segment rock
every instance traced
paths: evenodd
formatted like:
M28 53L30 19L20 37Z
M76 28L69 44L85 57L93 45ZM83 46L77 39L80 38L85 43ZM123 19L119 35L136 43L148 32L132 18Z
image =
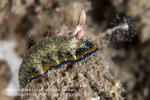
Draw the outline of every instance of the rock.
M53 69L49 71L47 75L43 78L40 78L36 80L34 80L23 89L28 91L22 91L22 97L28 99L32 100L41 98L44 100L50 99L55 100L67 100L71 99L76 100L90 100L95 97L98 97L103 100L107 99L114 100L123 100L123 95L125 92L120 82L117 79L116 80L108 67L104 65L101 56L101 52L103 51L99 51L81 62L66 66L63 66L57 69Z

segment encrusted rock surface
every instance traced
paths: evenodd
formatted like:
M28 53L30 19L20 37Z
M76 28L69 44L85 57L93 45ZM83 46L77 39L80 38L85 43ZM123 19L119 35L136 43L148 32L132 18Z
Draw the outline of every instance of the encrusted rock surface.
M125 92L120 81L115 78L114 77L109 68L102 63L101 54L99 54L103 51L98 51L98 52L78 63L73 64L69 65L64 65L57 69L53 69L49 71L47 75L45 77L34 80L23 89L28 91L22 91L22 98L27 99L33 100L35 99L52 100L90 100L93 98L100 98L100 100L123 100L125 95Z

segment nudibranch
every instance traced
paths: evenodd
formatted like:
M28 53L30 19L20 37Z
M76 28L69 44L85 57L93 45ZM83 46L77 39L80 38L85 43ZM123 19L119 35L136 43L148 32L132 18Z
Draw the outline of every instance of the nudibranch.
M96 52L98 49L97 45L92 41L87 39L83 40L82 40L75 45L75 47L71 45L73 43L71 43L74 39L70 37L57 36L53 36L53 37L43 40L36 44L28 51L27 55L24 59L21 65L19 72L19 81L21 86L25 86L25 85L33 80L46 74L47 72L53 68L58 68L64 65L65 64L73 64L79 62Z
M91 41L89 40L85 40L84 42L83 40L81 44L84 46L75 49L75 51L72 55L71 52L64 49L57 49L59 50L55 52L56 54L54 55L58 58L56 59L52 59L54 58L50 55L48 54L50 53L46 53L45 58L41 59L41 66L38 66L42 68L39 68L41 70L37 70L39 69L36 66L32 68L32 78L30 80L36 79L36 78L41 76L48 72L48 70L52 69L53 68L57 68L63 65L64 64L71 63L75 63L80 61L89 56L97 51L98 51L98 49L96 45Z
M84 34L83 27L85 23L86 16L84 11L83 10L79 18L78 24L75 30L72 34L67 37L63 36L53 36L43 40L37 43L30 48L21 65L19 72L19 82L21 87L23 87L25 86L33 80L39 78L44 75L50 70L54 68L58 68L66 64L73 64L79 62L88 57L97 51L98 51L98 47L97 46L92 40L86 39L84 38Z

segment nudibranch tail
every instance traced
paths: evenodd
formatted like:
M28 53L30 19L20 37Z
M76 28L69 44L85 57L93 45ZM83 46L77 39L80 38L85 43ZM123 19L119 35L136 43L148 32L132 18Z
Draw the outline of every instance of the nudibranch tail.
M97 51L98 51L98 49L96 45L91 41L90 40L86 40L85 42L84 40L84 47L77 48L75 54L73 55L71 53L67 52L60 52L59 50L58 55L59 61L60 63L58 64L55 60L51 60L41 68L43 68L43 72L45 73L39 73L41 72L37 70L37 72L35 69L32 75L32 77L30 81L31 81L37 78L45 75L48 71L49 70L51 70L53 68L58 68L64 65L65 64L71 64L79 62L88 57ZM77 56L76 57L76 58L75 60L73 56ZM48 57L47 59L49 59Z

